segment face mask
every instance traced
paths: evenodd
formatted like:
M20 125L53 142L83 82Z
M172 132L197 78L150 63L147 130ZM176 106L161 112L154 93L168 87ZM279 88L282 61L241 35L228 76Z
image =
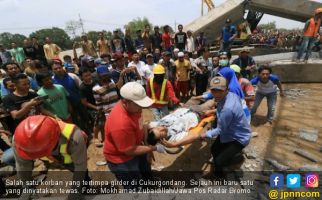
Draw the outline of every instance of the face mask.
M154 79L155 82L160 85L163 83L164 77L165 76L155 76Z
M219 60L219 65L222 66L228 66L228 60L221 59L223 60Z

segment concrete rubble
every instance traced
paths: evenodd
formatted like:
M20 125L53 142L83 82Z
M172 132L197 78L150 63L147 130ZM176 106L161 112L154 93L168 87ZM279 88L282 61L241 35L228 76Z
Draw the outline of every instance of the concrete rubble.
M299 97L303 96L307 94L308 90L303 90L295 88L293 89L285 89L284 92L285 96L292 99L295 99Z
M281 164L275 160L268 158L266 159L265 159L268 163L274 167L279 171L283 171L291 169L289 168L291 167Z
M318 138L318 130L314 129L300 128L299 131L299 137L308 141L312 142L316 142Z
M303 165L303 166L299 168L299 171L311 171L309 172L316 171L322 171L322 167L318 165L313 165L305 164L307 165Z
M292 132L287 130L278 130L274 132L275 135L284 136L288 136L292 135Z
M301 149L296 149L294 152L294 153L303 157L313 162L317 162L317 159L313 157L310 153Z

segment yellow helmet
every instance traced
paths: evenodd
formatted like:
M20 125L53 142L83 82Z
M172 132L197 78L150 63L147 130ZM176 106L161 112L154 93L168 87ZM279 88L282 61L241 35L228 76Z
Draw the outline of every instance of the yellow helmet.
M153 69L153 74L165 74L165 68L161 65L160 64L156 65Z
M315 10L315 14L319 14L322 13L322 8L318 8Z
M234 64L233 64L229 66L231 67L230 68L236 72L234 73L240 73L241 69L238 65Z

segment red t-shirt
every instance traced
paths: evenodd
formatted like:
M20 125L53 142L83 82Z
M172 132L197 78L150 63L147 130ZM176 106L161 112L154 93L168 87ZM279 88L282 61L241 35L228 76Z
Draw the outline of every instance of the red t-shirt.
M171 47L171 37L169 33L163 33L162 36L162 40L164 44L164 47L167 49Z
M180 101L175 95L173 88L170 81L168 80L167 79L165 90L164 99L162 100L166 101L171 100L174 102L172 103L178 104ZM153 83L153 87L155 92L155 97L160 100L161 90L161 85L159 85L155 83ZM150 79L146 82L148 83L146 87L146 92L148 97L152 98L152 94L150 84ZM154 103L151 107L156 108L161 108L168 105Z
M141 145L144 139L143 120L141 113L137 114L131 114L126 111L122 105L121 101L119 101L112 110L107 119L105 123L105 132L104 151L104 155L107 161L117 164L123 163L133 159L133 156L129 156L124 153L126 151L130 148L137 145Z
M239 81L240 84L245 96L255 96L255 92L254 88L249 80L245 78L240 78ZM246 100L246 103L249 108L251 108L253 105L254 101L252 100Z

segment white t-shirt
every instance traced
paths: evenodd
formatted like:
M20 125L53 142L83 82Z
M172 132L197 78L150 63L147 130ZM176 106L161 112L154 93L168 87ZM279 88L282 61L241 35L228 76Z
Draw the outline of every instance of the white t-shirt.
M195 46L194 39L191 35L191 37L187 37L187 44L185 50L191 53L195 51Z
M153 68L157 65L154 63L151 65L146 64L146 66L151 70L149 71L153 72Z
M138 72L139 73L141 77L145 77L141 79L143 79L139 81L141 85L146 85L147 83L146 79L145 81L144 78L146 78L147 79L151 77L152 73L152 72L148 66L142 61L137 62L139 63L134 63L133 61L128 64L128 67L135 66L137 68Z

